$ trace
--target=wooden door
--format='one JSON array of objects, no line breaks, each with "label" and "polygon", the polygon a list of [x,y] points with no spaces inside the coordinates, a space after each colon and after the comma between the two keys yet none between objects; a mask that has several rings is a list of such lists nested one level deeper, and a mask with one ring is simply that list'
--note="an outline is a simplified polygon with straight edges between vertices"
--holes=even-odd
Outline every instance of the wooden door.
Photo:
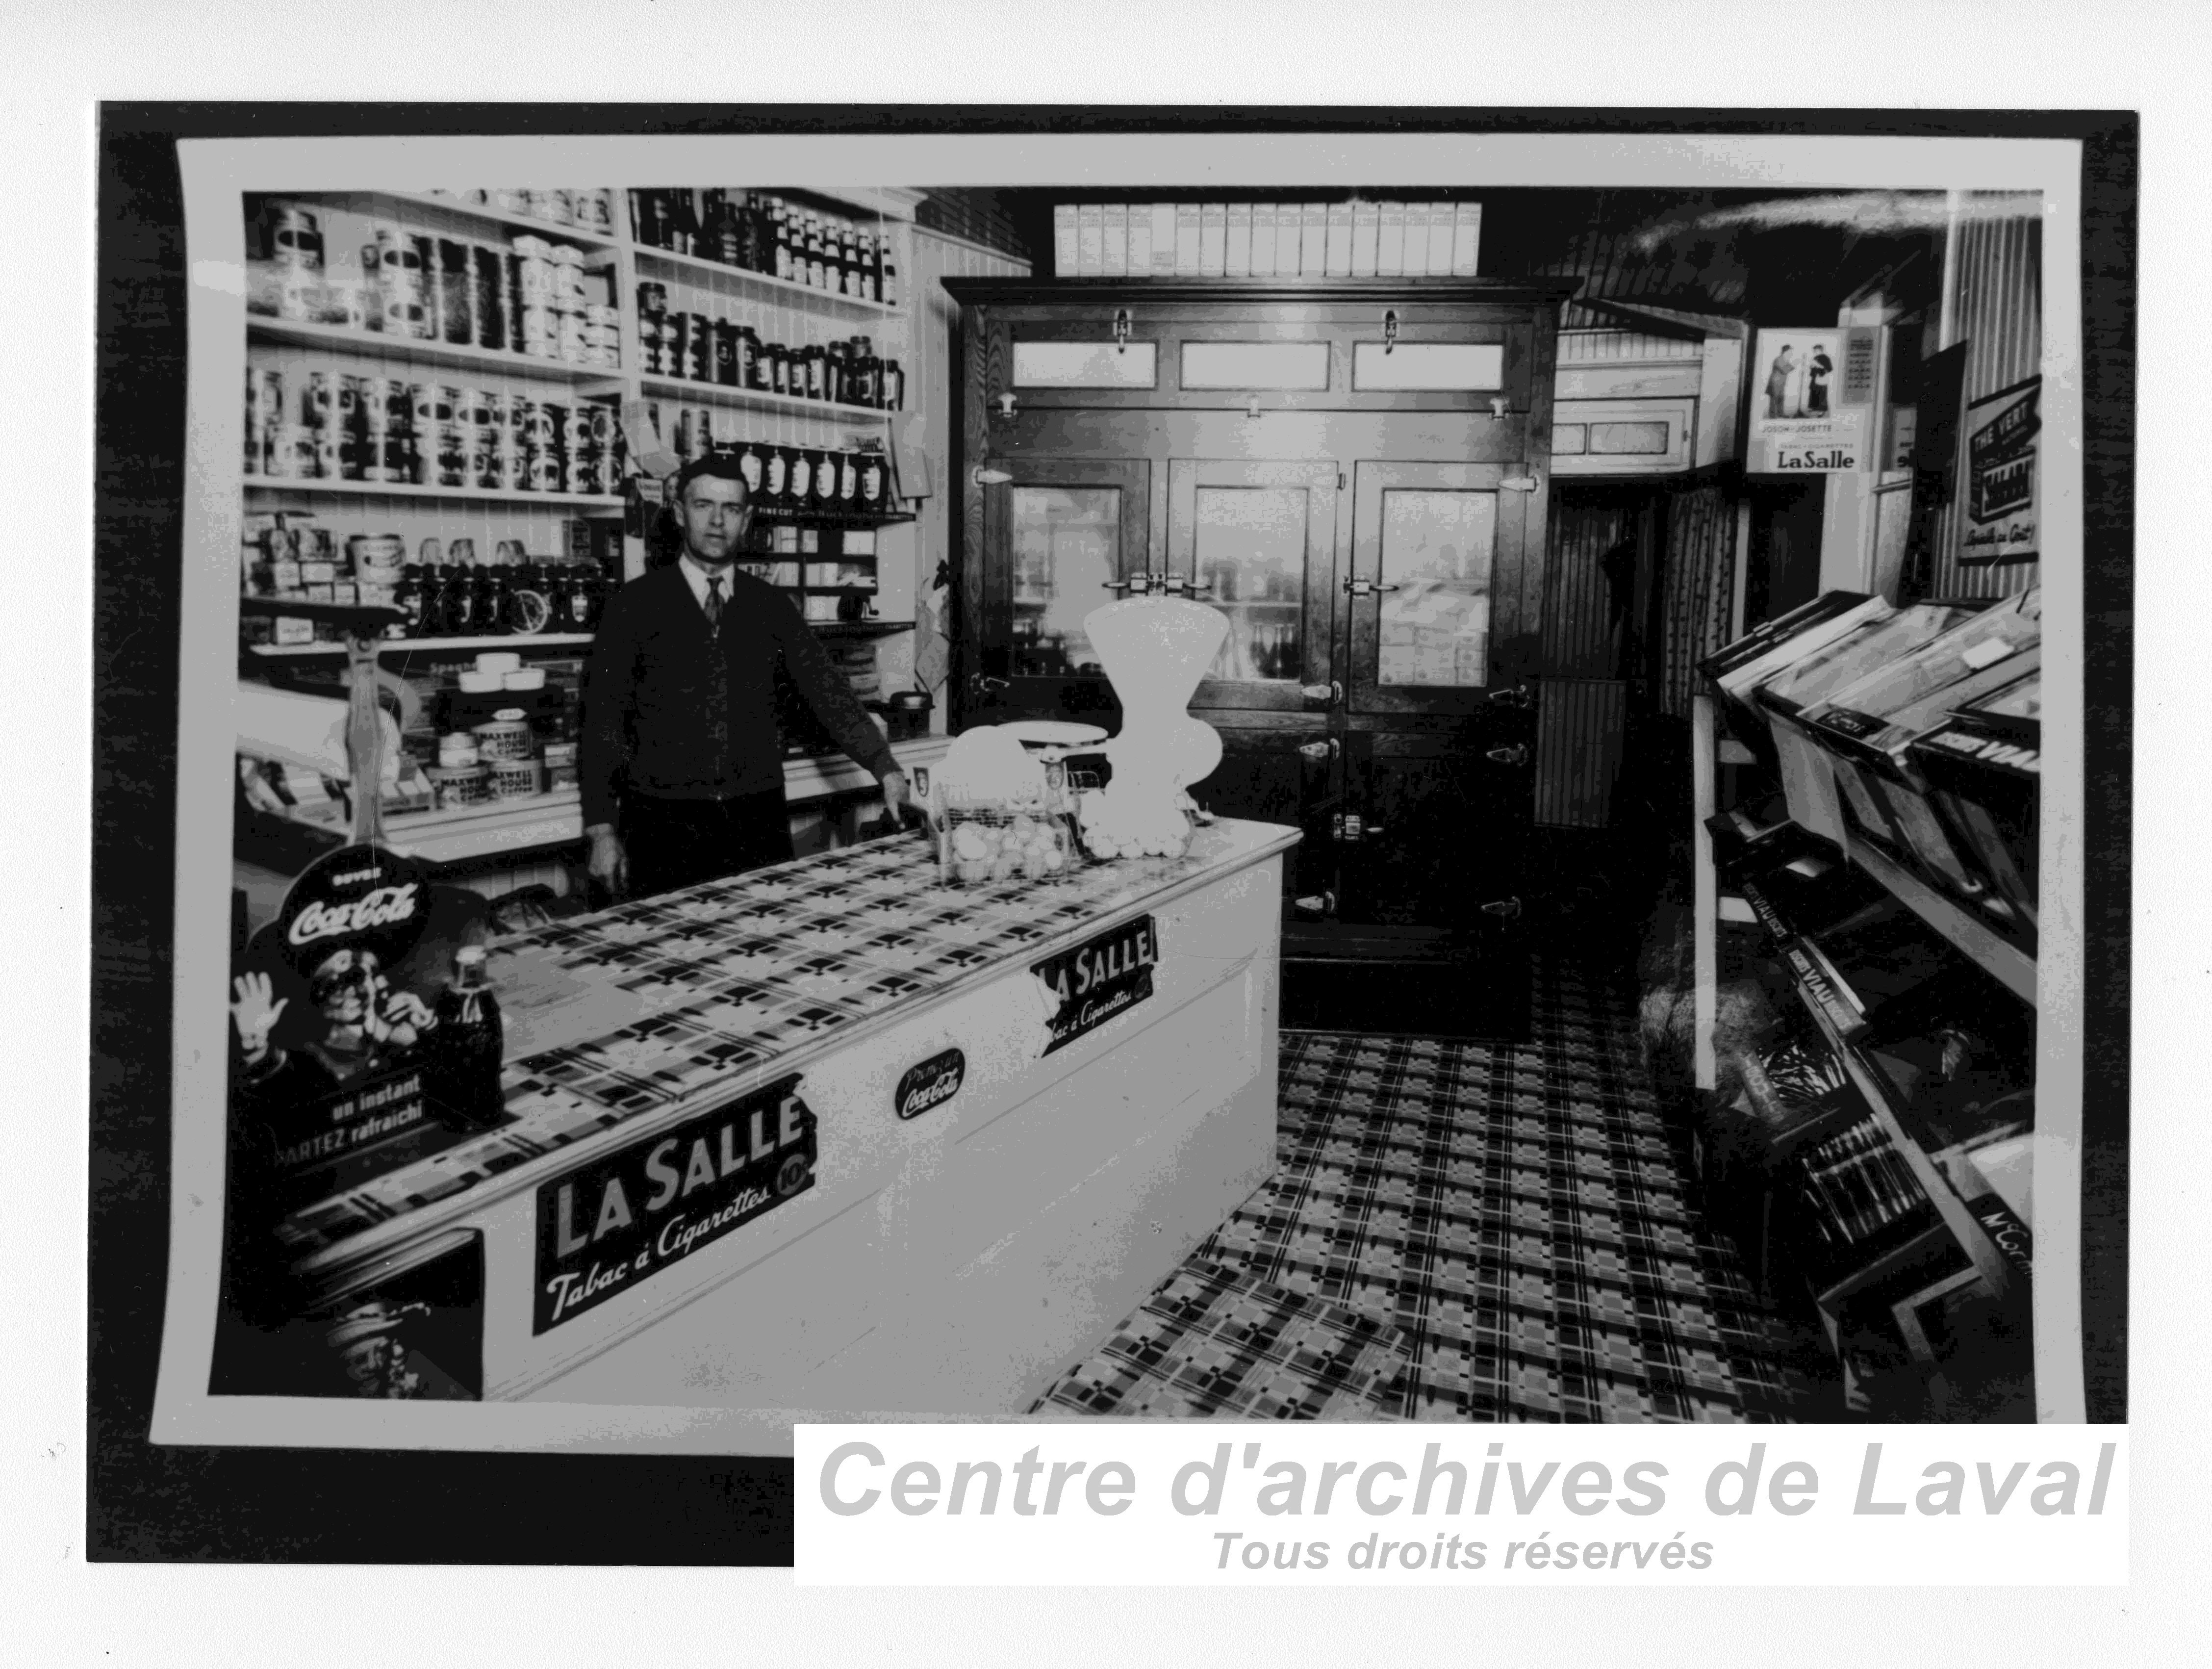
[{"label": "wooden door", "polygon": [[1527,954],[1522,920],[1524,857],[1533,816],[1533,706],[1521,676],[1526,599],[1531,593],[1528,495],[1512,484],[1517,465],[1363,459],[1353,463],[1348,562],[1335,594],[1345,698],[1343,813],[1331,823],[1339,876],[1328,925],[1341,955],[1449,965],[1472,1007],[1514,1009],[1526,1001]]},{"label": "wooden door", "polygon": [[981,484],[984,561],[970,576],[975,603],[969,611],[971,675],[962,716],[965,722],[992,722],[1015,717],[1066,717],[1108,723],[1119,709],[1083,630],[1084,617],[1118,596],[1150,566],[1152,464],[1146,459],[1027,454],[989,459]]},{"label": "wooden door", "polygon": [[[1340,744],[1329,735],[1328,695],[1335,654],[1331,604],[1340,533],[1340,466],[1328,457],[1171,458],[1167,462],[1168,538],[1164,568],[1170,591],[1214,607],[1229,620],[1230,633],[1191,704],[1223,737],[1223,762],[1192,794],[1216,813],[1298,826],[1307,837],[1284,869],[1288,896],[1324,892],[1334,886],[1335,856],[1327,820],[1341,807]],[[1178,421],[1166,424],[1171,451],[1202,439],[1226,439],[1210,425]]]}]

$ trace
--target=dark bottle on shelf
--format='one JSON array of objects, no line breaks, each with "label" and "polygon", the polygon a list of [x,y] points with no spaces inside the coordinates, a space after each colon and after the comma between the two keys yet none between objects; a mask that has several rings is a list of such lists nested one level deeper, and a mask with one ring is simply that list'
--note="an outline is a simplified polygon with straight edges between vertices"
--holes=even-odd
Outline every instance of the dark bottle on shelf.
[{"label": "dark bottle on shelf", "polygon": [[753,192],[740,192],[734,213],[737,231],[738,265],[749,271],[759,271],[762,263],[762,222],[759,195]]},{"label": "dark bottle on shelf", "polygon": [[763,392],[770,391],[772,387],[771,344],[763,343],[749,326],[746,329],[746,387]]},{"label": "dark bottle on shelf", "polygon": [[403,637],[421,637],[431,635],[426,628],[426,618],[423,569],[420,563],[403,564],[401,579],[392,592],[392,605],[405,617],[398,630]]},{"label": "dark bottle on shelf", "polygon": [[740,386],[741,381],[738,372],[738,327],[727,320],[718,319],[712,323],[714,353],[714,381],[719,385],[733,387]]},{"label": "dark bottle on shelf", "polygon": [[839,509],[849,513],[859,507],[860,455],[850,451],[836,454],[839,465],[837,494]]},{"label": "dark bottle on shelf", "polygon": [[742,265],[743,235],[737,211],[726,190],[717,189],[709,193],[713,202],[710,216],[708,250],[713,259],[734,267]]},{"label": "dark bottle on shelf", "polygon": [[768,352],[770,371],[769,391],[780,395],[790,395],[793,392],[790,383],[791,358],[789,350],[784,344],[770,344]]},{"label": "dark bottle on shelf", "polygon": [[772,240],[773,275],[787,281],[794,281],[796,261],[792,240],[792,229],[787,208],[781,198],[771,198],[769,210]]},{"label": "dark bottle on shelf", "polygon": [[780,508],[787,502],[790,466],[790,456],[786,448],[769,448],[764,449],[763,459],[763,481],[760,502],[765,506]]},{"label": "dark bottle on shelf", "polygon": [[889,238],[887,234],[884,239],[880,268],[880,292],[877,299],[886,307],[898,306],[896,270]]},{"label": "dark bottle on shelf", "polygon": [[905,375],[899,361],[892,359],[884,361],[882,369],[883,388],[878,404],[884,409],[892,411],[904,411]]},{"label": "dark bottle on shelf", "polygon": [[504,1047],[503,1024],[499,1004],[488,977],[484,947],[465,944],[454,952],[451,979],[437,1000],[436,1052],[439,1098],[451,1112],[473,1128],[489,1129],[505,1122],[501,1071]]},{"label": "dark bottle on shelf", "polygon": [[872,339],[863,336],[854,338],[852,362],[854,367],[847,397],[849,403],[864,407],[873,407],[879,402],[880,362],[873,352]]},{"label": "dark bottle on shelf", "polygon": [[702,253],[703,236],[694,191],[690,188],[678,188],[669,193],[672,199],[670,218],[672,236],[670,247],[674,253],[696,257]]},{"label": "dark bottle on shelf", "polygon": [[819,289],[827,288],[824,267],[824,249],[821,220],[817,215],[809,215],[807,218],[805,246],[806,267],[805,281],[811,287]]},{"label": "dark bottle on shelf", "polygon": [[824,351],[818,344],[805,349],[805,384],[801,392],[808,399],[819,400],[824,399]]},{"label": "dark bottle on shelf", "polygon": [[816,508],[833,508],[837,499],[840,471],[838,453],[825,449],[816,454],[813,489],[813,502]]},{"label": "dark bottle on shelf", "polygon": [[827,401],[833,404],[844,403],[848,400],[847,379],[847,348],[843,343],[832,343],[823,351],[823,395]]},{"label": "dark bottle on shelf", "polygon": [[859,508],[865,512],[879,512],[884,509],[885,480],[884,459],[880,453],[862,454],[860,460],[858,488]]},{"label": "dark bottle on shelf", "polygon": [[473,635],[477,630],[477,612],[474,570],[455,564],[441,568],[438,624],[441,636],[459,637]]},{"label": "dark bottle on shelf", "polygon": [[785,484],[785,502],[794,509],[803,509],[810,503],[815,472],[815,460],[813,454],[804,449],[790,449]]},{"label": "dark bottle on shelf", "polygon": [[510,587],[508,573],[505,568],[495,566],[477,569],[475,631],[485,635],[504,635],[509,631]]},{"label": "dark bottle on shelf", "polygon": [[864,257],[862,241],[865,235],[857,226],[848,222],[844,229],[843,251],[846,271],[845,294],[854,299],[865,299],[868,283],[868,270]]}]

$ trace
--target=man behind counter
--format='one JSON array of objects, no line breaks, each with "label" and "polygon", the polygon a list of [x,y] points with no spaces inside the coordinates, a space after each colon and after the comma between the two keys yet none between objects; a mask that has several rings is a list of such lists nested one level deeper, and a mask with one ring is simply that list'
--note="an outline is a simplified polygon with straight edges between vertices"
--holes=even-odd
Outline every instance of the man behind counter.
[{"label": "man behind counter", "polygon": [[734,567],[753,515],[736,460],[718,454],[687,465],[677,477],[675,513],[684,547],[678,561],[626,584],[607,609],[594,641],[586,683],[579,767],[591,875],[621,897],[664,892],[791,858],[781,746],[775,713],[775,677],[780,668],[848,754],[880,782],[887,812],[898,819],[909,795],[886,741],[816,637],[783,593]]}]

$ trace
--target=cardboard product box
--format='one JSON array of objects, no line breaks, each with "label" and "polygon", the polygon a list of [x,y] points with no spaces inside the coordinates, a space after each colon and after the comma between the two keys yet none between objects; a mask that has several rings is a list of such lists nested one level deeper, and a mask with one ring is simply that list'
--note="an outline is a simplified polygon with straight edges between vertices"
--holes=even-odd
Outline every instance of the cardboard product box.
[{"label": "cardboard product box", "polygon": [[2039,669],[1954,711],[1906,746],[1906,757],[1916,777],[1928,786],[1928,801],[1958,853],[1988,890],[1980,898],[2002,901],[2010,914],[1989,911],[2017,942],[2031,945],[2037,925],[2039,823]]},{"label": "cardboard product box", "polygon": [[1978,610],[1978,604],[1928,603],[1870,617],[1819,650],[1791,664],[1756,686],[1753,697],[1765,710],[1778,755],[1786,799],[1792,819],[1813,833],[1841,845],[1847,835],[1829,756],[1812,738],[1803,716],[1807,710],[1883,663],[1911,652]]}]

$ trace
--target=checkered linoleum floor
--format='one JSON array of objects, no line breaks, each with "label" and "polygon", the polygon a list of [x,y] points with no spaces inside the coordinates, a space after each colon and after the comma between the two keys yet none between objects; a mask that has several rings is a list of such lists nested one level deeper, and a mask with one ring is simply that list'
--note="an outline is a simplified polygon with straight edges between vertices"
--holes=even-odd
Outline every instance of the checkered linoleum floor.
[{"label": "checkered linoleum floor", "polygon": [[1278,1173],[1034,1409],[1034,1412],[1250,1419],[1689,1422],[1788,1421],[1809,1387],[1784,1363],[1790,1337],[1752,1295],[1729,1243],[1710,1234],[1693,1214],[1640,1063],[1628,998],[1572,971],[1539,967],[1533,1046],[1497,1046],[1305,1032],[1282,1034]]}]

